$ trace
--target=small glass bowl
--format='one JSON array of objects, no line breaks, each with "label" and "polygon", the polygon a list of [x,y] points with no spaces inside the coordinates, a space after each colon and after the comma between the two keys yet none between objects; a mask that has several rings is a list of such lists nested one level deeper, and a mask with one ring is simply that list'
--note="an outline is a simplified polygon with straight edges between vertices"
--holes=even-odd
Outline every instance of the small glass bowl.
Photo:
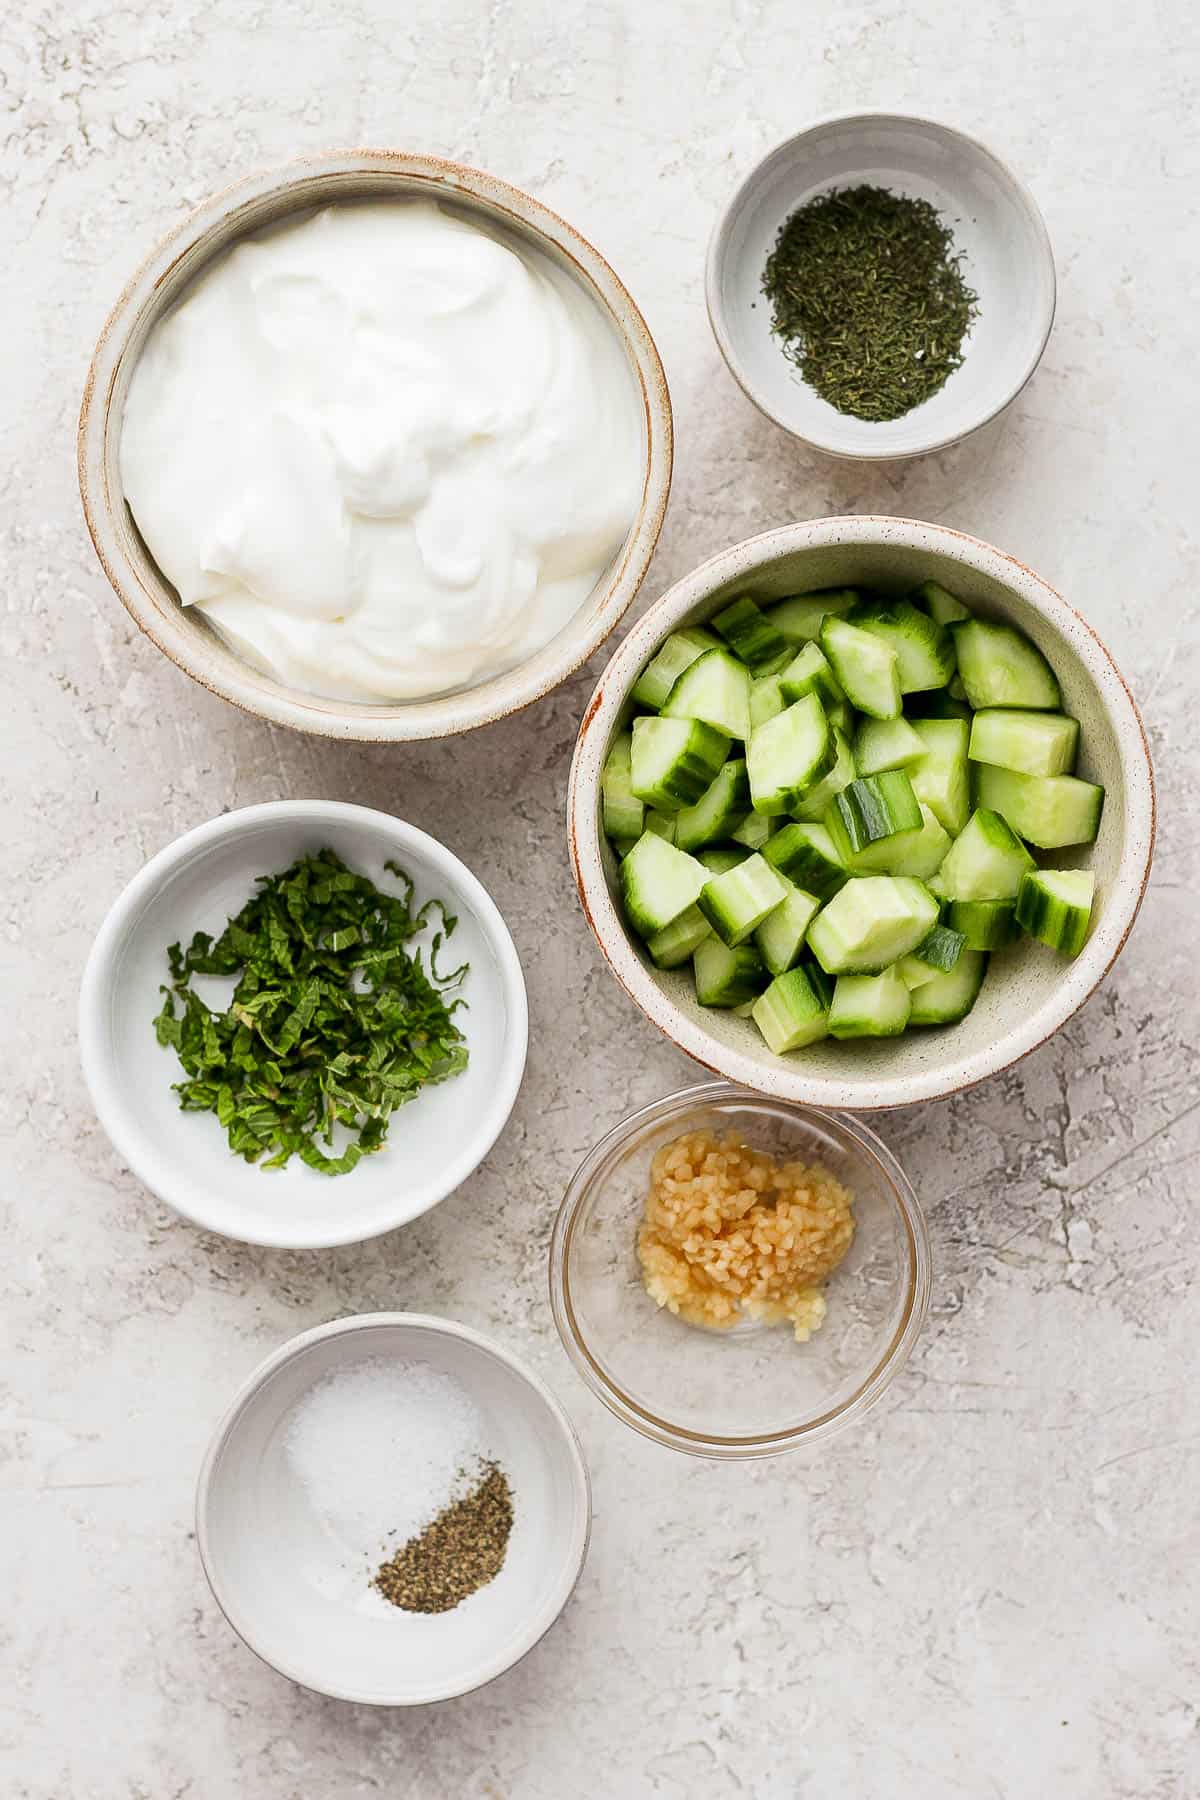
[{"label": "small glass bowl", "polygon": [[[930,1256],[926,1227],[915,1194],[896,1161],[874,1133],[850,1116],[768,1100],[719,1081],[678,1091],[636,1112],[613,1129],[587,1156],[569,1185],[557,1218],[550,1253],[551,1300],[557,1327],[570,1358],[593,1391],[623,1422],[668,1448],[711,1458],[742,1459],[769,1456],[826,1439],[866,1413],[908,1359],[929,1308]],[[655,1304],[643,1286],[634,1245],[654,1154],[686,1131],[738,1130],[748,1144],[773,1155],[822,1165],[852,1190],[857,1230],[847,1257],[826,1283],[827,1316],[808,1343],[797,1343],[790,1326],[747,1322],[725,1332],[691,1326]]]}]

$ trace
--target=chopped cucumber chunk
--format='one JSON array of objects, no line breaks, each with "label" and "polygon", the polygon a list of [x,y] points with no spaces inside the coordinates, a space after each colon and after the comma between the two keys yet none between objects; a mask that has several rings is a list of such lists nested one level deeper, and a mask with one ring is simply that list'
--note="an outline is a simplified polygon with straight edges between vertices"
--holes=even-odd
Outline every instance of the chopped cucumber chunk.
[{"label": "chopped cucumber chunk", "polygon": [[788,650],[788,642],[752,598],[743,595],[713,617],[712,625],[733,651],[751,670],[757,672],[784,657]]},{"label": "chopped cucumber chunk", "polygon": [[792,823],[782,827],[763,849],[764,856],[785,878],[822,899],[827,899],[844,886],[849,872],[840,859],[829,831],[823,824]]},{"label": "chopped cucumber chunk", "polygon": [[712,873],[722,873],[746,860],[751,853],[749,849],[732,843],[728,845],[719,845],[706,848],[697,853],[697,860]]},{"label": "chopped cucumber chunk", "polygon": [[1016,917],[1021,925],[1032,937],[1072,958],[1082,949],[1088,934],[1094,897],[1095,877],[1091,870],[1037,870],[1026,874],[1017,898]]},{"label": "chopped cucumber chunk", "polygon": [[710,876],[699,896],[699,907],[725,945],[734,947],[744,942],[778,905],[788,896],[789,884],[760,854],[753,853],[742,862],[722,874]]},{"label": "chopped cucumber chunk", "polygon": [[1036,847],[1051,849],[1092,842],[1098,833],[1104,800],[1104,787],[1067,775],[1044,777],[1027,775],[981,763],[976,766],[976,792],[981,805],[1000,811],[1017,834]]},{"label": "chopped cucumber chunk", "polygon": [[867,601],[848,615],[848,622],[873,636],[892,651],[896,659],[901,694],[945,687],[955,672],[955,649],[948,632],[928,614],[907,600],[896,598],[880,598]]},{"label": "chopped cucumber chunk", "polygon": [[971,618],[969,609],[948,590],[931,580],[919,584],[913,594],[914,603],[921,605],[938,624],[944,626]]},{"label": "chopped cucumber chunk", "polygon": [[697,801],[714,780],[730,750],[730,738],[712,727],[689,717],[644,716],[633,722],[631,757],[631,784],[634,795],[661,811],[674,812]]},{"label": "chopped cucumber chunk", "polygon": [[691,906],[675,920],[647,940],[647,950],[654,964],[661,969],[675,968],[690,960],[699,946],[711,935],[711,927],[697,906]]},{"label": "chopped cucumber chunk", "polygon": [[746,749],[751,794],[755,809],[772,817],[788,813],[833,766],[837,751],[836,743],[819,698],[812,692],[755,730]]},{"label": "chopped cucumber chunk", "polygon": [[832,802],[831,810],[840,821],[853,851],[859,852],[878,841],[901,832],[920,829],[922,821],[920,805],[907,775],[901,770],[892,770],[877,775],[855,778]]},{"label": "chopped cucumber chunk", "polygon": [[705,793],[692,806],[681,809],[675,816],[674,842],[682,849],[691,851],[728,838],[745,817],[750,804],[749,783],[744,759],[730,758],[721,768]]},{"label": "chopped cucumber chunk", "polygon": [[1071,773],[1074,769],[1079,737],[1079,722],[1064,714],[1014,709],[988,709],[975,714],[972,721],[968,754],[971,760],[1031,775],[1050,776]]},{"label": "chopped cucumber chunk", "polygon": [[837,617],[830,617],[822,625],[820,645],[849,701],[861,711],[875,718],[887,719],[899,717],[901,712],[901,693],[898,659],[890,645],[859,626]]},{"label": "chopped cucumber chunk", "polygon": [[838,977],[828,1018],[828,1033],[836,1038],[891,1037],[900,1035],[908,1024],[912,1003],[909,988],[896,968],[892,967],[877,975],[842,974]]},{"label": "chopped cucumber chunk", "polygon": [[917,959],[914,954],[902,958],[894,965],[910,992],[934,979],[939,971]]},{"label": "chopped cucumber chunk", "polygon": [[859,727],[855,741],[854,750],[858,773],[863,776],[876,774],[906,766],[921,758],[926,752],[926,745],[910,723],[902,717],[888,720],[864,719]]},{"label": "chopped cucumber chunk", "polygon": [[899,832],[870,844],[860,852],[854,851],[838,815],[832,807],[827,811],[828,827],[836,850],[852,874],[891,874],[909,876],[926,882],[935,876],[953,842],[927,806],[920,802],[921,827]]},{"label": "chopped cucumber chunk", "polygon": [[763,849],[774,832],[778,829],[777,822],[760,813],[751,810],[729,835],[732,843],[745,846],[752,850]]},{"label": "chopped cucumber chunk", "polygon": [[1014,898],[1001,899],[949,900],[944,905],[945,922],[953,929],[962,934],[969,949],[980,951],[1003,948],[1017,937],[1016,903]]},{"label": "chopped cucumber chunk", "polygon": [[862,595],[855,589],[832,589],[824,592],[795,596],[782,600],[769,608],[767,615],[771,623],[789,644],[796,645],[819,638],[823,621],[829,616],[843,614],[859,603]]},{"label": "chopped cucumber chunk", "polygon": [[835,760],[831,769],[806,795],[791,808],[793,817],[801,822],[814,823],[822,822],[830,801],[856,777],[855,763],[848,739],[841,731],[834,729]]},{"label": "chopped cucumber chunk", "polygon": [[698,861],[651,832],[646,832],[621,863],[620,878],[625,912],[633,929],[647,939],[661,931],[697,902],[709,873]]},{"label": "chopped cucumber chunk", "polygon": [[1002,707],[1058,710],[1061,703],[1059,684],[1046,658],[1024,634],[1012,626],[976,618],[951,626],[959,672],[971,707],[975,710]]},{"label": "chopped cucumber chunk", "polygon": [[776,1054],[785,1054],[819,1040],[827,1034],[828,1002],[815,986],[808,971],[802,967],[797,967],[777,976],[752,1008],[752,1017],[769,1048]]},{"label": "chopped cucumber chunk", "polygon": [[974,813],[946,856],[939,871],[940,886],[949,899],[967,901],[1014,900],[1025,872],[1034,866],[1033,858],[1002,815],[987,808],[980,808]]},{"label": "chopped cucumber chunk", "polygon": [[781,974],[796,964],[800,959],[808,929],[820,908],[820,901],[813,895],[797,887],[792,887],[784,899],[754,931],[754,940],[765,965],[773,976]]},{"label": "chopped cucumber chunk", "polygon": [[795,702],[811,692],[816,693],[826,710],[842,704],[844,696],[828,661],[817,643],[811,642],[804,646],[782,671],[778,677],[783,698],[789,703]]},{"label": "chopped cucumber chunk", "polygon": [[905,766],[917,798],[928,806],[945,830],[953,837],[961,832],[967,821],[970,809],[970,791],[968,757],[969,728],[964,720],[922,718],[911,723],[925,748],[925,754],[918,762]]},{"label": "chopped cucumber chunk", "polygon": [[938,902],[922,883],[908,877],[853,877],[819,913],[808,930],[809,949],[829,974],[856,973],[877,973],[916,948],[938,921]]},{"label": "chopped cucumber chunk", "polygon": [[694,953],[693,966],[697,999],[703,1005],[710,1007],[735,1008],[755,999],[761,992],[768,978],[767,973],[756,948],[748,943],[731,949],[714,936],[703,942]]},{"label": "chopped cucumber chunk", "polygon": [[620,732],[614,740],[603,768],[601,779],[601,806],[603,830],[612,838],[638,838],[644,828],[645,805],[634,793],[631,784],[631,764],[632,738],[630,732]]},{"label": "chopped cucumber chunk", "polygon": [[917,987],[911,994],[910,1025],[916,1026],[952,1024],[964,1018],[975,1003],[982,985],[988,959],[986,953],[964,948],[952,970],[935,975],[934,979]]},{"label": "chopped cucumber chunk", "polygon": [[760,725],[785,710],[788,703],[781,691],[781,675],[776,674],[762,677],[752,682],[749,701],[749,716],[751,733]]},{"label": "chopped cucumber chunk", "polygon": [[719,647],[720,641],[715,634],[702,628],[685,628],[669,635],[644,670],[632,690],[632,698],[639,704],[653,711],[661,710],[679,676],[708,649]]},{"label": "chopped cucumber chunk", "polygon": [[661,710],[665,717],[697,719],[727,736],[744,742],[749,734],[749,710],[750,676],[746,667],[725,648],[707,650],[685,669],[673,686]]}]

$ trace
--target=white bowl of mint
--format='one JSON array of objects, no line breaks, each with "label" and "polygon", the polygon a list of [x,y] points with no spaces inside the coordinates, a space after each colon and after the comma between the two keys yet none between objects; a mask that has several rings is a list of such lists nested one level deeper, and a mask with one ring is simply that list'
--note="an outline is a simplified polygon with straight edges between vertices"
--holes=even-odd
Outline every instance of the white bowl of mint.
[{"label": "white bowl of mint", "polygon": [[495,905],[469,870],[436,840],[389,815],[335,802],[279,802],[224,815],[188,834],[152,859],[117,900],[96,939],[81,994],[81,1041],[85,1071],[98,1114],[120,1156],[152,1191],[196,1223],[230,1237],[278,1246],[313,1247],[362,1240],[414,1219],[465,1181],[495,1142],[515,1101],[524,1065],[528,1025],[524,987],[515,947]]}]

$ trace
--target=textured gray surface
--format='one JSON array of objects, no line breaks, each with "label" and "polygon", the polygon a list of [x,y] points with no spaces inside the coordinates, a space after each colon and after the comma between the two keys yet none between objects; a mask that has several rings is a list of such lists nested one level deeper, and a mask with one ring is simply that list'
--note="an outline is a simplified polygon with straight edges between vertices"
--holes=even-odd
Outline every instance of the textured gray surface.
[{"label": "textured gray surface", "polygon": [[[5,1793],[44,1800],[396,1795],[410,1800],[723,1795],[1167,1800],[1200,1787],[1196,1650],[1195,1176],[1200,1137],[1195,1011],[1197,560],[1194,532],[1197,38],[1184,0],[1139,10],[1047,0],[989,11],[921,5],[455,0],[403,10],[374,0],[104,6],[19,3],[0,33],[6,342],[0,392],[5,661],[11,675],[0,768],[6,819],[4,1205],[0,1756]],[[933,1317],[892,1405],[821,1456],[748,1469],[692,1465],[634,1439],[583,1392],[558,1349],[545,1298],[545,1244],[565,1177],[599,1130],[692,1072],[614,990],[575,904],[563,850],[563,783],[587,676],[514,723],[409,753],[339,749],[268,730],[197,691],[133,633],[93,561],[78,516],[72,464],[74,417],[90,344],[133,261],[185,206],[236,172],[311,147],[354,140],[428,148],[485,164],[567,214],[610,256],[646,309],[674,390],[679,448],[674,499],[646,598],[718,546],[779,520],[838,510],[896,511],[951,522],[1009,548],[1064,589],[1105,634],[1143,703],[1158,759],[1162,824],[1154,887],[1117,975],[1057,1040],[1004,1079],[880,1125],[929,1207],[937,1269]],[[515,1121],[483,1172],[429,1219],[369,1247],[317,1255],[270,1255],[203,1238],[160,1208],[116,1162],[93,1121],[75,1059],[72,1016],[80,966],[108,900],[153,849],[226,805],[315,793],[388,807],[441,835],[492,887],[528,964],[534,1039]],[[547,1375],[579,1421],[595,1480],[594,1550],[569,1614],[522,1666],[486,1692],[420,1715],[361,1712],[289,1688],[234,1641],[209,1599],[190,1538],[193,1473],[225,1397],[261,1355],[296,1330],[344,1311],[409,1306],[444,1311],[498,1334]],[[812,459],[759,419],[720,367],[702,311],[702,251],[713,212],[752,157],[812,114],[866,103],[927,108],[976,130],[1016,163],[1041,198],[1061,266],[1060,317],[1043,367],[1008,420],[936,460],[865,472]]]}]

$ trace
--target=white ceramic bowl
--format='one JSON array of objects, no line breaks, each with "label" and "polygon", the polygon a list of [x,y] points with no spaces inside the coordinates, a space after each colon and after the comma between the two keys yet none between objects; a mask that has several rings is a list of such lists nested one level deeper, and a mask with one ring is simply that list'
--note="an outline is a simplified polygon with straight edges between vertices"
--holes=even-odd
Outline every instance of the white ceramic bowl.
[{"label": "white ceramic bowl", "polygon": [[[113,904],[92,948],[80,992],[80,1038],[83,1067],[97,1114],[118,1153],[145,1185],[195,1224],[237,1240],[282,1247],[321,1247],[360,1241],[411,1221],[454,1191],[486,1156],[507,1121],[521,1084],[527,1046],[527,1002],[520,964],[509,931],[489,894],[459,859],[427,834],[384,813],[335,801],[284,801],[230,812],[184,835],[150,860]],[[456,1016],[469,1045],[469,1065],[459,1076],[428,1088],[393,1115],[386,1145],[344,1176],[326,1177],[293,1158],[285,1169],[263,1170],[233,1155],[213,1115],[181,1112],[171,1086],[182,1075],[174,1052],[157,1045],[152,1022],[161,1004],[160,985],[167,980],[166,947],[202,929],[216,934],[254,891],[255,877],[283,870],[299,855],[329,846],[349,865],[387,887],[384,862],[392,858],[413,876],[416,904],[440,896],[459,919],[445,953],[472,965],[461,990],[468,1004]]]},{"label": "white ceramic bowl", "polygon": [[[767,416],[820,451],[853,459],[897,459],[943,448],[985,424],[1013,399],[1033,374],[1049,336],[1055,308],[1055,268],[1044,221],[1031,194],[1006,165],[972,137],[930,120],[883,111],[823,119],[775,148],[743,181],[717,222],[707,254],[706,291],[710,319],[721,352],[742,389]],[[771,308],[761,290],[762,272],[782,225],[798,208],[821,192],[864,182],[930,201],[952,227],[957,245],[965,251],[964,275],[979,297],[979,313],[966,343],[963,363],[936,395],[898,420],[872,423],[841,414],[807,386],[771,330]]]},{"label": "white ceramic bowl", "polygon": [[[486,173],[434,157],[371,149],[324,153],[249,177],[202,203],[163,239],[132,278],[104,326],[86,382],[78,435],[79,479],[86,521],[105,573],[138,625],[180,668],[215,693],[272,722],[336,738],[392,742],[434,738],[467,730],[515,711],[547,693],[586,660],[615,626],[638,592],[661,529],[671,480],[673,416],[661,361],[641,313],[614,271],[588,241],[540,202]],[[358,704],[315,696],[286,686],[240,659],[196,612],[186,610],[146,549],[124,498],[118,454],[123,410],[131,373],[149,333],[203,266],[240,238],[296,213],[341,200],[428,197],[540,248],[583,288],[619,339],[644,407],[644,473],[641,503],[623,545],[586,603],[548,644],[514,669],[449,695],[393,704]]]},{"label": "white ceramic bowl", "polygon": [[[891,518],[847,517],[791,525],[748,540],[716,556],[671,588],[641,619],[611,659],[586,710],[571,771],[568,811],[570,848],[584,911],[614,974],[651,1020],[698,1062],[737,1083],[775,1097],[826,1107],[868,1111],[942,1097],[1002,1070],[1040,1044],[1076,1012],[1107,974],[1131,930],[1148,880],[1155,829],[1155,794],[1149,750],[1135,703],[1111,656],[1086,621],[1037,575],[999,550],[945,527]],[[698,1005],[689,970],[659,972],[646,959],[625,928],[617,900],[616,863],[600,829],[600,772],[634,681],[663,638],[676,627],[703,622],[740,590],[768,599],[833,586],[859,584],[904,590],[927,577],[941,582],[981,615],[1009,621],[1027,633],[1050,659],[1061,682],[1065,709],[1082,722],[1079,773],[1106,786],[1106,800],[1098,841],[1055,856],[1056,864],[1095,867],[1097,887],[1093,926],[1086,947],[1073,962],[1026,940],[994,956],[979,1000],[964,1020],[954,1027],[911,1032],[891,1042],[827,1040],[781,1058],[771,1055],[752,1021]]]},{"label": "white ceramic bowl", "polygon": [[[253,1651],[281,1674],[316,1691],[361,1704],[407,1706],[452,1698],[494,1679],[525,1655],[553,1624],[571,1595],[585,1559],[590,1527],[589,1485],[583,1457],[570,1421],[543,1382],[501,1347],[461,1324],[416,1314],[386,1313],[342,1319],[299,1335],[267,1359],[249,1377],[216,1430],[199,1476],[196,1513],[199,1550],[214,1596],[231,1626]],[[449,1612],[434,1616],[410,1614],[354,1594],[331,1595],[337,1550],[289,1460],[285,1440],[292,1409],[320,1378],[372,1358],[424,1364],[459,1381],[484,1417],[492,1449],[514,1492],[514,1524],[503,1567],[493,1581]]]}]

